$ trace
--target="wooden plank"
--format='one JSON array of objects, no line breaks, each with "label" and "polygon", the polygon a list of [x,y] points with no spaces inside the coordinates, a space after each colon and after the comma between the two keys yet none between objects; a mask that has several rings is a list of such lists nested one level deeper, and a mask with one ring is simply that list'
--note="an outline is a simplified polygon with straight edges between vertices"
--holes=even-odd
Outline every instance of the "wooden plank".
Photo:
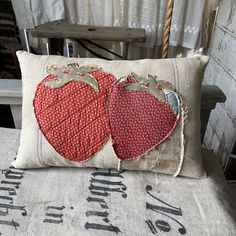
[{"label": "wooden plank", "polygon": [[[227,112],[225,112],[224,107],[220,105],[217,105],[216,109],[211,113],[209,122],[213,128],[216,136],[219,141],[223,145],[223,149],[228,153],[230,153],[236,140],[235,132],[236,130],[236,121],[232,119],[228,116]],[[213,149],[217,151],[219,147],[215,146]]]},{"label": "wooden plank", "polygon": [[11,106],[12,118],[13,116],[14,123],[16,128],[21,128],[21,124],[22,108],[22,85],[21,80],[5,79],[0,79],[0,104],[4,104],[9,105]]},{"label": "wooden plank", "polygon": [[236,2],[235,0],[233,1],[220,1],[219,9],[216,22],[219,26],[221,26],[225,28],[229,31],[234,34],[236,33],[235,28],[236,30]]},{"label": "wooden plank", "polygon": [[22,125],[22,106],[20,105],[11,105],[10,108],[11,106],[11,111],[14,122],[15,128],[17,129],[21,129]]},{"label": "wooden plank", "polygon": [[234,37],[230,34],[226,33],[221,29],[219,27],[215,27],[214,36],[212,39],[210,54],[220,66],[236,80],[236,72],[235,61],[231,59],[235,58],[236,52],[236,37]]},{"label": "wooden plank", "polygon": [[16,98],[21,98],[22,96],[22,84],[21,80],[9,79],[1,79],[0,77],[0,104],[4,104],[2,103],[1,102],[1,98],[5,98],[9,97]]},{"label": "wooden plank", "polygon": [[225,102],[226,98],[226,97],[222,91],[217,86],[213,85],[203,85],[202,87],[201,106],[201,141],[203,141],[207,127],[209,119],[211,112],[211,110],[215,109],[217,103],[221,103]]},{"label": "wooden plank", "polygon": [[226,98],[226,97],[223,92],[222,92],[218,86],[214,85],[203,85],[202,88],[201,106],[201,109],[204,110],[210,110],[214,109],[217,103],[221,103],[225,102]]},{"label": "wooden plank", "polygon": [[203,142],[206,132],[207,128],[210,115],[211,111],[212,110],[201,110],[201,119],[200,117],[201,121],[201,142]]},{"label": "wooden plank", "polygon": [[20,106],[22,103],[22,85],[21,80],[5,79],[0,79],[0,104],[13,105],[15,105]]},{"label": "wooden plank", "polygon": [[218,62],[213,59],[215,58],[211,58],[207,67],[204,75],[205,79],[205,83],[210,85],[211,84],[217,85],[223,92],[227,98],[225,102],[224,103],[225,110],[231,114],[230,116],[232,117],[236,117],[236,105],[235,101],[236,95],[236,80],[225,70],[222,67]]},{"label": "wooden plank", "polygon": [[120,27],[110,27],[92,26],[84,25],[70,24],[63,21],[56,21],[52,22],[49,22],[39,26],[32,30],[32,35],[35,37],[48,38],[77,39],[100,40],[108,41],[125,42],[141,42],[145,41],[145,30],[143,29],[128,28]]}]

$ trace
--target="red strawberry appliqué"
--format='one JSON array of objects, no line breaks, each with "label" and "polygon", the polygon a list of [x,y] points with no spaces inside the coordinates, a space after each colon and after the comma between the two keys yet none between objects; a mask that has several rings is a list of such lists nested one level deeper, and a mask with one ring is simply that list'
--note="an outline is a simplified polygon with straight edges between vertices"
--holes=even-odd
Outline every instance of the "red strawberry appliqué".
[{"label": "red strawberry appliqu\u00e9", "polygon": [[108,124],[107,104],[108,98],[112,84],[116,81],[113,75],[105,72],[99,68],[86,66],[87,67],[80,67],[76,64],[71,64],[66,67],[61,67],[49,66],[48,71],[49,75],[38,85],[33,103],[35,113],[40,129],[46,138],[58,153],[62,155],[66,159],[77,162],[82,162],[87,160],[99,151],[108,140],[110,133],[109,122]]},{"label": "red strawberry appliqu\u00e9", "polygon": [[111,134],[113,141],[113,147],[118,157],[122,160],[135,160],[140,158],[150,150],[156,147],[171,135],[179,120],[180,113],[179,108],[179,97],[173,90],[169,83],[162,81],[158,81],[150,75],[148,79],[139,76],[134,73],[125,80],[118,83],[113,87],[110,97],[109,106],[109,117],[111,130]]}]

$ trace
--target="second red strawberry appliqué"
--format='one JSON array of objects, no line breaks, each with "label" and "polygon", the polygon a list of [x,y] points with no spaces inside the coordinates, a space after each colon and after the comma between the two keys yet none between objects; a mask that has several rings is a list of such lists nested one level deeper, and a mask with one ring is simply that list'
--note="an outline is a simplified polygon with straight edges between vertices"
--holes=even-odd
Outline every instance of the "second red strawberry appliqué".
[{"label": "second red strawberry appliqu\u00e9", "polygon": [[134,74],[113,87],[110,98],[109,107],[109,116],[111,131],[111,135],[114,143],[113,146],[118,157],[123,160],[136,160],[140,158],[149,151],[156,147],[170,137],[179,120],[179,102],[178,95],[173,91],[172,86],[164,81],[158,81],[152,76],[150,76],[146,79]]},{"label": "second red strawberry appliqu\u00e9", "polygon": [[52,65],[47,68],[49,74],[37,87],[33,104],[36,118],[40,128],[45,137],[58,153],[68,160],[80,163],[92,158],[105,144],[111,136],[114,150],[120,160],[136,160],[140,158],[148,152],[169,138],[180,120],[181,106],[179,95],[173,89],[170,83],[160,80],[153,76],[143,77],[133,73],[125,79],[117,81],[113,75],[104,71],[100,68],[95,66],[85,66],[81,67],[77,64],[69,64],[68,66],[60,67]]}]

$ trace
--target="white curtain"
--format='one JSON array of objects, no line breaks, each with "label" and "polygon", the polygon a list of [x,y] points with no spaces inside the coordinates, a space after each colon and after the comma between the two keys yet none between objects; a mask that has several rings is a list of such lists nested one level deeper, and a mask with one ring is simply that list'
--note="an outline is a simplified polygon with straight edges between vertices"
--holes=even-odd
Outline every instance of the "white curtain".
[{"label": "white curtain", "polygon": [[[120,26],[136,28],[145,28],[146,40],[144,43],[136,43],[132,45],[130,53],[132,58],[142,57],[156,57],[158,52],[158,47],[162,44],[165,19],[166,0],[86,0],[40,0],[12,0],[15,13],[19,28],[31,29],[38,25],[51,21],[63,19],[71,23],[101,26]],[[205,45],[206,41],[206,23],[209,16],[210,10],[213,4],[217,0],[174,0],[173,17],[171,27],[170,42],[170,46],[179,46],[190,49],[197,49]]]}]

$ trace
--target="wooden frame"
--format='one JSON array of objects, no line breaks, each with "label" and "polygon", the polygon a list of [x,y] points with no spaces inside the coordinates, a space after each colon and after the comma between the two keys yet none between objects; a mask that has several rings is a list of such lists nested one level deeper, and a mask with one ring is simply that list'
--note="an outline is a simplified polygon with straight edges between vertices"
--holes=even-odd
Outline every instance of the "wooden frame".
[{"label": "wooden frame", "polygon": [[93,26],[73,24],[68,23],[63,20],[58,20],[60,21],[48,22],[38,26],[31,31],[33,37],[46,38],[49,40],[50,51],[50,55],[59,54],[63,55],[63,47],[65,39],[84,40],[96,40],[118,42],[122,42],[123,48],[122,59],[126,60],[128,55],[129,44],[132,42],[145,42],[145,30],[143,29],[130,28],[120,27],[109,27]]}]

